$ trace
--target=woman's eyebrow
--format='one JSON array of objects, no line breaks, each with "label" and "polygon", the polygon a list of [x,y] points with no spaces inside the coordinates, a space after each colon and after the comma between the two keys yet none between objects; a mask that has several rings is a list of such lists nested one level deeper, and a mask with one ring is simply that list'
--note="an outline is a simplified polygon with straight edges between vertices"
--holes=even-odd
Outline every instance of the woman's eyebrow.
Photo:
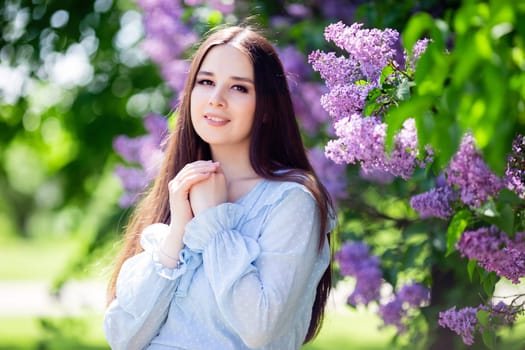
[{"label": "woman's eyebrow", "polygon": [[[234,76],[229,77],[234,80],[245,82],[252,84],[254,84],[253,80],[249,78],[246,77]],[[202,75],[209,76],[213,77],[215,75],[211,72],[207,71],[202,71],[202,70],[198,72],[197,75]]]}]

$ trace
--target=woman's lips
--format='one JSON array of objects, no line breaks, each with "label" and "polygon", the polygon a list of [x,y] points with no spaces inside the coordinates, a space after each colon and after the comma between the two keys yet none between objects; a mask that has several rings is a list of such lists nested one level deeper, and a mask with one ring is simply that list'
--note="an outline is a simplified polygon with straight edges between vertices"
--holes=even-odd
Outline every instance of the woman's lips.
[{"label": "woman's lips", "polygon": [[206,114],[204,117],[207,121],[210,124],[216,126],[221,126],[226,124],[230,121],[228,119],[217,116],[216,115]]}]

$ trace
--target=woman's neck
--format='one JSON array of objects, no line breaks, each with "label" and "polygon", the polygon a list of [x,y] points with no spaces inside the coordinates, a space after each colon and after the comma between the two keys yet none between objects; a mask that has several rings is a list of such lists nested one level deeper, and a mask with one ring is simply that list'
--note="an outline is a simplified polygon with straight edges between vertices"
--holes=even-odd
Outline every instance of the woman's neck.
[{"label": "woman's neck", "polygon": [[224,175],[226,182],[228,198],[228,202],[234,202],[247,194],[254,188],[261,178],[255,171],[251,165],[249,157],[249,152],[240,147],[234,148],[233,147],[227,148],[223,147],[219,148],[212,148],[212,159],[220,163],[220,170]]},{"label": "woman's neck", "polygon": [[231,183],[244,180],[257,179],[259,178],[258,174],[256,173],[251,164],[248,151],[241,148],[223,148],[225,147],[218,148],[214,147],[212,150],[212,160],[220,163],[220,168],[224,175],[227,183]]}]

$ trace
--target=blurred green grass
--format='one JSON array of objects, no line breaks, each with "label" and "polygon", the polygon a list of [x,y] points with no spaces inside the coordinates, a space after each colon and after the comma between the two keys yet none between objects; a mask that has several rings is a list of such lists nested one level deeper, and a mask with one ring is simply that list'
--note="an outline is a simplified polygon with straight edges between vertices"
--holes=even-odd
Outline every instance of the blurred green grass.
[{"label": "blurred green grass", "polygon": [[[56,350],[70,349],[89,350],[109,350],[103,334],[101,314],[87,314],[80,317],[54,317],[50,318],[32,317],[0,317],[0,350],[25,350],[34,349],[43,350],[47,349]],[[29,241],[17,239],[0,239],[0,281],[24,281],[33,280],[53,282],[56,277],[63,273],[66,266],[79,251],[79,244],[71,240]],[[380,321],[376,315],[365,309],[351,310],[343,305],[337,305],[328,310],[321,332],[313,342],[304,346],[302,350],[369,350],[396,349],[390,342],[394,334],[394,328],[379,330]],[[525,350],[525,317],[521,317],[514,329],[505,329],[498,333],[505,340],[501,349],[510,350]],[[86,272],[86,278],[98,274],[89,268]]]},{"label": "blurred green grass", "polygon": [[[102,315],[86,315],[78,318],[0,317],[0,350],[60,349],[78,349],[105,350],[109,349],[105,340],[102,329]],[[79,244],[73,240],[56,239],[52,240],[37,240],[7,239],[3,238],[0,247],[0,281],[13,281],[18,282],[34,280],[51,282],[63,272],[67,265],[79,250]],[[392,333],[377,331],[378,319],[373,315],[363,310],[359,312],[352,312],[343,305],[339,305],[336,312],[332,311],[328,312],[322,329],[315,341],[303,347],[303,350],[326,350],[343,349],[372,350],[389,349],[388,343]],[[87,275],[92,275],[94,271],[86,271]]]},{"label": "blurred green grass", "polygon": [[[79,318],[53,318],[49,319],[27,318],[0,318],[0,350],[9,350],[51,349],[56,350],[76,349],[83,350],[109,350],[104,338],[102,328],[102,315],[87,315]],[[342,349],[371,350],[392,349],[388,345],[389,339],[388,334],[379,334],[375,332],[374,319],[372,315],[364,313],[356,315],[348,310],[347,312],[330,313],[326,318],[324,327],[315,341],[303,347],[303,350],[337,350]]]}]

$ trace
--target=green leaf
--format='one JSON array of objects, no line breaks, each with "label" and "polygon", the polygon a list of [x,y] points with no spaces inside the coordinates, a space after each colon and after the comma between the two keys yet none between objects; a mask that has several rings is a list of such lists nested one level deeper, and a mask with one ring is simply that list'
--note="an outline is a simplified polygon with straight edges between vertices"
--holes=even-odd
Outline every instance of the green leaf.
[{"label": "green leaf", "polygon": [[422,113],[430,108],[433,102],[433,98],[428,96],[422,97],[418,96],[414,96],[408,100],[403,101],[395,108],[390,108],[385,117],[385,121],[387,125],[387,134],[385,140],[385,146],[388,152],[392,149],[394,136],[401,128],[405,120],[409,118],[416,118],[416,120],[421,117]]},{"label": "green leaf", "polygon": [[412,16],[408,22],[402,34],[402,42],[407,51],[411,52],[414,45],[417,41],[423,37],[423,34],[429,33],[433,42],[437,43],[440,48],[444,48],[445,39],[448,29],[445,24],[445,23],[439,20],[435,20],[427,13],[421,12]]},{"label": "green leaf", "polygon": [[469,260],[467,264],[467,268],[469,276],[470,281],[472,282],[473,280],[473,275],[477,265],[477,260],[473,259],[474,260]]},{"label": "green leaf", "polygon": [[486,329],[485,327],[482,333],[482,339],[484,344],[490,349],[495,349],[496,343],[496,335],[493,329],[487,327]]},{"label": "green leaf", "polygon": [[383,85],[388,77],[394,72],[394,69],[392,65],[388,64],[383,69],[381,73],[380,80],[380,85]]},{"label": "green leaf", "polygon": [[514,212],[510,205],[508,204],[504,204],[500,210],[500,215],[499,219],[497,223],[497,226],[507,234],[512,236],[514,233]]},{"label": "green leaf", "polygon": [[494,272],[492,272],[485,274],[482,278],[482,285],[483,289],[489,298],[493,295],[495,288],[496,283],[498,282],[499,278]]},{"label": "green leaf", "polygon": [[477,318],[479,323],[483,328],[487,328],[489,325],[489,319],[490,313],[486,310],[480,309],[477,314]]},{"label": "green leaf", "polygon": [[471,214],[469,210],[463,209],[455,214],[450,223],[447,232],[447,247],[446,256],[450,255],[451,253],[455,251],[455,246],[465,229],[468,225],[470,218],[471,220]]},{"label": "green leaf", "polygon": [[374,88],[369,91],[369,92],[366,99],[365,105],[363,109],[363,114],[364,116],[368,116],[372,115],[375,111],[379,109],[379,105],[377,102],[377,98],[381,96],[382,93],[380,88]]}]

